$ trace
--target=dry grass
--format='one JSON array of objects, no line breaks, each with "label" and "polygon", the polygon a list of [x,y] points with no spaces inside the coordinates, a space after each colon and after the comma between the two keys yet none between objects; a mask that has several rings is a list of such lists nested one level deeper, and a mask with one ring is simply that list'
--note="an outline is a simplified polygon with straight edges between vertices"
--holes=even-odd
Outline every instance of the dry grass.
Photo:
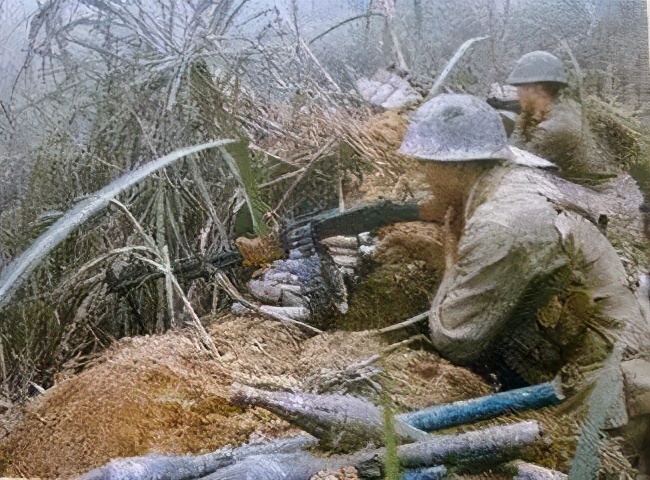
[{"label": "dry grass", "polygon": [[400,201],[412,198],[418,199],[426,190],[422,170],[416,162],[397,153],[407,129],[409,121],[397,111],[389,111],[369,117],[363,122],[348,123],[343,134],[345,139],[366,168],[366,173],[359,178],[348,177],[344,191],[347,205],[352,206],[385,198]]},{"label": "dry grass", "polygon": [[424,351],[409,350],[387,357],[382,364],[387,376],[387,388],[395,405],[402,410],[411,410],[423,408],[438,404],[468,399],[489,394],[491,389],[480,377],[465,369],[454,365],[436,356]]},{"label": "dry grass", "polygon": [[434,223],[418,222],[405,222],[386,227],[380,230],[380,242],[374,257],[381,264],[391,263],[395,264],[406,261],[423,261],[427,268],[433,271],[440,271],[444,268],[443,251],[443,236],[440,226]]},{"label": "dry grass", "polygon": [[[404,348],[382,358],[379,364],[382,369],[382,383],[387,389],[395,406],[403,411],[427,407],[436,404],[475,397],[489,393],[489,387],[480,377],[461,367],[457,367],[434,354],[423,350],[412,350]],[[382,337],[368,332],[350,332],[340,331],[320,335],[304,342],[302,352],[296,374],[302,378],[329,370],[343,369],[358,360],[367,358],[380,351],[387,345]]]},{"label": "dry grass", "polygon": [[348,330],[363,330],[388,326],[428,310],[443,270],[443,256],[440,229],[438,225],[424,222],[407,222],[393,225],[380,230],[380,243],[373,258],[376,263],[350,293],[350,310],[339,322],[337,327]]},{"label": "dry grass", "polygon": [[116,457],[140,455],[153,451],[169,453],[202,452],[216,449],[229,443],[241,443],[270,417],[263,412],[245,412],[230,405],[225,387],[229,379],[224,370],[204,356],[189,339],[179,334],[168,334],[163,336],[138,338],[120,342],[105,353],[100,361],[81,374],[62,382],[30,406],[22,424],[3,442],[2,450],[5,461],[5,474],[38,476],[50,478],[72,476]]},{"label": "dry grass", "polygon": [[380,172],[393,175],[403,173],[407,170],[411,161],[407,158],[397,153],[408,128],[408,120],[402,115],[396,111],[388,111],[370,117],[362,124],[352,124],[348,126],[347,139],[357,150],[363,158],[374,164]]}]

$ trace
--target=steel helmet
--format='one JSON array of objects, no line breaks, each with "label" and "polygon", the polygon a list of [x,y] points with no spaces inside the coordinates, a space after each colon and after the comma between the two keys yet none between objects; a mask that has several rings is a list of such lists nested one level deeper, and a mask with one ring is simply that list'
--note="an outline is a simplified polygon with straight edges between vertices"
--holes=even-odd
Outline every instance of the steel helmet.
[{"label": "steel helmet", "polygon": [[457,162],[479,160],[506,160],[525,165],[547,168],[554,168],[554,164],[527,152],[508,146],[506,132],[499,113],[478,97],[465,94],[440,94],[417,108],[398,153],[424,160],[447,162]]},{"label": "steel helmet", "polygon": [[511,85],[519,85],[543,82],[552,82],[561,84],[565,86],[568,85],[568,77],[562,60],[548,52],[542,51],[535,51],[523,55],[516,63],[511,73],[506,82]]}]

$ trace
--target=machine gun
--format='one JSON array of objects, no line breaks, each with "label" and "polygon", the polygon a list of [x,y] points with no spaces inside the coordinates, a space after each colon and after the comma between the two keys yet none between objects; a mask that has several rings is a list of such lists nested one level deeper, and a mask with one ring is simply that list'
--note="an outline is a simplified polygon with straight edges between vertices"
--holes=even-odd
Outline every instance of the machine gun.
[{"label": "machine gun", "polygon": [[337,209],[330,210],[317,215],[299,218],[287,225],[280,236],[284,250],[287,254],[293,250],[297,250],[305,256],[316,252],[320,241],[330,237],[339,236],[356,235],[396,223],[422,220],[418,205],[414,203],[400,204],[387,200],[380,201],[341,212]]},{"label": "machine gun", "polygon": [[[420,220],[418,205],[410,203],[400,204],[385,200],[341,212],[337,208],[319,214],[301,217],[287,224],[281,231],[279,237],[286,254],[293,250],[299,252],[301,257],[307,257],[320,252],[320,242],[325,238],[341,235],[354,235],[373,230],[395,223]],[[204,257],[182,259],[172,263],[172,270],[179,279],[190,280],[201,278],[207,279],[214,271],[240,266],[244,259],[238,251],[226,251]],[[153,279],[162,277],[164,273],[157,270],[143,271],[141,266],[126,269],[119,277],[111,276],[106,279],[111,291],[123,291]]]}]

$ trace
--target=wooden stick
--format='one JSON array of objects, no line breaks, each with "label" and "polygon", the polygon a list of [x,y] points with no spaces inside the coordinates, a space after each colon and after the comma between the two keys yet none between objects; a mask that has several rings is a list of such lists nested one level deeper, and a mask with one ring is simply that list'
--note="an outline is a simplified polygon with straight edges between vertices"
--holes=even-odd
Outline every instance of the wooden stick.
[{"label": "wooden stick", "polygon": [[432,436],[431,440],[404,445],[398,447],[398,456],[403,467],[420,467],[424,465],[436,465],[461,463],[465,460],[478,459],[501,458],[510,452],[515,452],[534,443],[541,438],[542,434],[539,424],[535,421],[527,421],[504,426],[497,426],[456,435],[448,435]]},{"label": "wooden stick", "polygon": [[424,312],[409,319],[400,323],[396,324],[386,327],[377,330],[377,333],[383,334],[399,330],[421,322],[429,318],[429,312]]}]

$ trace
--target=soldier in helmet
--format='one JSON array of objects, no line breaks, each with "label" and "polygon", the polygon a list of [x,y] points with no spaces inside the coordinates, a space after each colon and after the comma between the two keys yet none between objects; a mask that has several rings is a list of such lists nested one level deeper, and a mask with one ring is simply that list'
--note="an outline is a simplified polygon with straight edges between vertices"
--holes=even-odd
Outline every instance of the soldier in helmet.
[{"label": "soldier in helmet", "polygon": [[[619,328],[645,325],[637,299],[627,285],[625,271],[616,253],[598,227],[598,217],[607,214],[608,206],[597,193],[559,178],[548,170],[554,167],[553,163],[509,145],[499,115],[484,102],[470,95],[440,95],[418,108],[399,152],[426,163],[428,177],[434,194],[447,207],[447,265],[440,288],[435,295],[430,313],[431,342],[449,359],[460,364],[473,364],[498,359],[498,363],[506,362],[524,381],[533,382],[552,376],[562,369],[579,368],[606,358],[611,348],[608,338]],[[454,174],[465,180],[461,194],[448,199],[443,188]],[[565,295],[562,288],[574,288],[580,295]]]},{"label": "soldier in helmet", "polygon": [[530,120],[540,122],[546,118],[551,110],[553,102],[557,100],[561,90],[568,86],[568,78],[562,61],[550,53],[542,51],[534,51],[523,56],[519,59],[507,80],[508,84],[516,87],[521,109],[530,116]]},{"label": "soldier in helmet", "polygon": [[535,51],[523,55],[516,63],[507,80],[508,84],[516,87],[521,110],[513,138],[513,143],[554,162],[560,167],[562,176],[578,183],[595,186],[604,178],[608,178],[620,173],[621,169],[616,167],[606,153],[598,149],[594,138],[583,118],[580,104],[562,94],[568,84],[568,78],[563,62],[549,52]]},{"label": "soldier in helmet", "polygon": [[[650,340],[650,326],[639,302],[627,284],[625,271],[619,257],[599,228],[598,219],[607,214],[611,204],[607,197],[558,177],[552,170],[553,164],[529,153],[507,145],[506,134],[498,113],[480,99],[467,95],[439,95],[419,108],[401,146],[400,152],[425,164],[433,194],[446,206],[447,246],[446,268],[440,286],[433,299],[429,316],[431,341],[441,354],[456,364],[485,365],[500,372],[509,385],[542,381],[560,373],[570,395],[585,387],[584,372],[592,370],[615,352],[619,360],[638,354]],[[599,391],[608,407],[607,427],[621,427],[627,423],[622,375],[616,368],[613,382]],[[465,180],[460,195],[447,197],[445,187],[454,175]],[[637,359],[633,364],[624,362],[623,371],[649,364]],[[628,405],[638,405],[643,394],[628,395]],[[633,412],[629,417],[645,418],[650,412],[646,404],[645,413]]]}]

